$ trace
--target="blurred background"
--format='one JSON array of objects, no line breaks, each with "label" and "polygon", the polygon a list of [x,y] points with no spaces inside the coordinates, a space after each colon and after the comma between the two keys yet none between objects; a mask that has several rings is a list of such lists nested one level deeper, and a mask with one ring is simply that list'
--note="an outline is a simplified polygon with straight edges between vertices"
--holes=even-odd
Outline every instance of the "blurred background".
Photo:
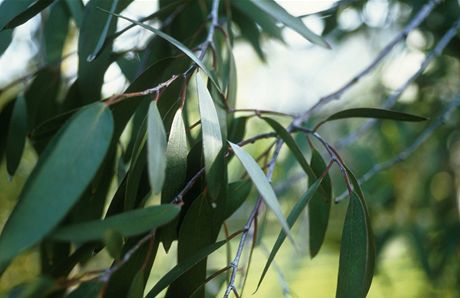
[{"label": "blurred background", "polygon": [[[460,125],[458,109],[454,109],[438,128],[433,125],[460,90],[460,37],[455,29],[447,45],[403,91],[391,109],[424,115],[430,118],[429,122],[407,123],[379,121],[359,135],[348,137],[367,121],[360,119],[334,121],[320,128],[321,135],[336,147],[346,164],[360,177],[382,162],[390,161],[413,144],[425,129],[433,126],[433,132],[426,141],[419,144],[407,159],[384,170],[378,170],[362,185],[369,207],[376,240],[378,260],[375,277],[368,297],[460,297]],[[295,114],[308,109],[322,96],[335,91],[371,62],[392,38],[398,35],[428,1],[413,0],[325,1],[283,1],[277,1],[292,14],[300,17],[313,31],[326,37],[333,49],[327,50],[311,45],[291,29],[282,30],[284,42],[270,39],[262,32],[258,44],[249,44],[243,37],[235,43],[234,52],[238,75],[237,108],[263,109]],[[309,121],[311,126],[339,108],[360,107],[379,107],[420,69],[422,63],[460,16],[459,0],[445,0],[435,7],[419,27],[408,34],[406,39],[393,49],[381,64],[344,94],[343,98],[315,112]],[[312,261],[308,253],[308,214],[295,227],[296,238],[300,240],[302,249],[297,253],[288,242],[282,248],[262,287],[254,297],[334,297],[336,289],[341,232],[347,203],[332,206],[326,244]],[[39,15],[14,30],[12,42],[0,57],[0,110],[8,109],[12,99],[31,79],[25,76],[46,63],[40,50],[44,20],[47,16]],[[284,147],[273,181],[286,212],[304,191],[307,182],[293,158]],[[4,224],[15,203],[23,182],[34,166],[37,158],[27,143],[26,151],[14,178],[8,177],[3,159],[0,166],[0,227]],[[38,273],[38,254],[33,251],[18,258],[0,280],[0,296],[14,285],[32,279]],[[277,224],[269,225],[273,219],[269,213],[263,238],[254,253],[245,292],[249,296],[254,291],[261,271],[278,232]],[[70,33],[65,44],[61,68],[64,85],[70,85],[76,77],[78,61],[77,51],[78,29],[70,22]],[[134,48],[143,46],[152,35],[145,30],[135,28],[128,31],[115,41],[114,51],[127,51],[128,59],[137,59]],[[118,65],[114,62],[106,71],[102,93],[104,97],[122,92],[129,84]],[[148,0],[136,0],[123,11],[123,15],[138,18],[152,13],[159,3]],[[174,257],[162,255],[151,274],[151,285],[176,263]],[[233,230],[242,227],[253,204],[251,200],[231,218],[229,225]],[[345,187],[337,168],[333,167],[332,174],[335,196],[340,197]],[[250,121],[246,137],[270,130],[260,121]],[[226,260],[224,251],[212,255],[209,270],[222,268]],[[105,267],[108,259],[102,255],[97,261],[87,265],[87,269]],[[209,284],[208,291],[214,296],[222,291],[217,280]],[[252,153],[262,152],[268,143],[261,142],[247,148]],[[129,25],[124,20],[118,20],[119,30]],[[298,138],[308,156],[306,139]],[[243,255],[243,263],[248,259]]]}]

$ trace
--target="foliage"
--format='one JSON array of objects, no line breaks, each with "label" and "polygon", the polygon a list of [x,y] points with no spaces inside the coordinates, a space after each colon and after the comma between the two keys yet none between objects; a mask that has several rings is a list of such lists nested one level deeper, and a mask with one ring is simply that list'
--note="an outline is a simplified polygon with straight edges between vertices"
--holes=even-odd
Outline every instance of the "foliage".
[{"label": "foliage", "polygon": [[[408,158],[460,104],[458,95],[437,116],[427,108],[395,106],[398,98],[412,82],[435,91],[437,78],[451,75],[440,67],[436,75],[424,72],[430,62],[446,51],[459,50],[457,32],[460,24],[455,13],[436,23],[434,8],[449,12],[458,11],[458,4],[429,1],[421,6],[419,1],[394,1],[413,8],[407,24],[365,69],[336,91],[319,99],[312,108],[295,115],[263,110],[237,110],[236,105],[237,73],[233,49],[235,42],[248,42],[263,60],[267,59],[261,47],[262,38],[282,39],[283,26],[292,29],[314,45],[328,51],[332,43],[309,29],[301,19],[290,14],[275,1],[160,0],[156,11],[137,21],[122,14],[133,0],[90,0],[85,4],[80,0],[4,0],[0,5],[0,55],[13,40],[12,31],[39,13],[43,18],[43,36],[38,42],[44,63],[35,71],[3,88],[0,100],[0,155],[10,176],[15,176],[28,143],[39,158],[22,189],[0,235],[0,275],[11,268],[11,263],[27,251],[36,250],[40,253],[40,273],[35,280],[16,286],[9,292],[10,297],[141,297],[154,297],[162,293],[167,297],[206,297],[206,283],[228,273],[222,285],[224,296],[241,295],[236,282],[242,254],[252,236],[248,266],[253,252],[268,232],[263,228],[273,215],[279,231],[256,288],[265,286],[263,281],[286,237],[299,251],[298,238],[292,229],[303,213],[309,215],[309,250],[312,258],[318,254],[325,241],[335,194],[345,189],[345,195],[335,197],[335,203],[349,197],[341,239],[337,297],[365,297],[371,286],[377,257],[396,229],[389,227],[372,229],[372,219],[395,210],[394,195],[385,195],[384,208],[368,203],[361,186],[376,174]],[[316,111],[343,94],[376,67],[390,51],[418,26],[438,41],[416,74],[386,100],[382,108],[360,107],[337,109],[325,116]],[[323,128],[350,118],[372,118],[395,124],[402,131],[411,127],[425,128],[421,135],[399,153],[381,152],[371,171],[357,179],[353,173],[356,167],[362,173],[359,161],[351,163],[323,133]],[[428,242],[425,226],[409,221],[407,229],[412,238],[426,272],[434,281],[458,249],[458,217],[451,221],[444,217],[450,207],[440,206],[435,218],[448,232]],[[275,168],[286,167],[279,157],[284,143],[307,181],[302,196],[293,198],[293,206],[287,214],[272,186]],[[325,34],[338,30],[330,39],[337,43],[351,33],[340,29],[336,21],[345,9],[363,10],[363,2],[339,1],[329,10],[317,14],[325,17]],[[117,65],[130,83],[124,93],[102,98],[101,93],[105,75],[110,65]],[[161,247],[175,257],[170,247],[177,243],[177,264],[149,288],[147,282]],[[69,40],[77,31],[78,35],[78,70],[76,78],[70,83],[63,78],[61,71],[67,57],[62,54]],[[135,26],[153,33],[146,42],[124,52],[114,52],[113,43]],[[209,274],[208,257],[225,246],[229,250],[237,238],[237,248],[224,267]],[[86,265],[105,253],[111,258],[106,267],[96,271],[84,270]],[[244,208],[250,208],[245,223],[231,231],[227,223]],[[246,126],[255,121],[262,121],[270,131],[246,137]],[[342,141],[353,142],[378,122],[371,120]],[[442,247],[443,260],[430,262],[430,244]],[[245,147],[255,143],[264,148],[255,158]],[[378,135],[381,148],[394,146],[399,140],[387,141],[384,135]],[[131,24],[117,32],[117,23],[122,19]],[[434,120],[426,125],[428,119],[417,114],[429,115]],[[333,165],[337,166],[339,175],[330,171]],[[432,179],[426,174],[419,181]],[[362,25],[354,31],[369,29]],[[388,178],[383,185],[395,183]]]}]

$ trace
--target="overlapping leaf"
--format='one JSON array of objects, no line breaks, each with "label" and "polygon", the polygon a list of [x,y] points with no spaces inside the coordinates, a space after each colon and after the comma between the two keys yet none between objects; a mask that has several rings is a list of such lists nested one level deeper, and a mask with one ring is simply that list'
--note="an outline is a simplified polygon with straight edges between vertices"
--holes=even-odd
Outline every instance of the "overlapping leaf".
[{"label": "overlapping leaf", "polygon": [[152,193],[155,194],[161,192],[165,177],[166,165],[166,149],[167,145],[166,140],[166,134],[161,116],[158,110],[156,101],[152,101],[149,106],[147,130],[148,150],[147,149],[148,157],[148,168],[150,183],[152,189]]},{"label": "overlapping leaf", "polygon": [[7,170],[10,176],[13,176],[20,162],[24,149],[26,139],[27,131],[27,111],[25,99],[24,95],[20,94],[16,100],[10,122],[6,149],[7,165]]},{"label": "overlapping leaf", "polygon": [[0,239],[0,271],[2,271],[13,257],[37,243],[51,231],[61,221],[89,184],[103,160],[110,145],[113,131],[113,120],[110,110],[102,103],[95,103],[79,111],[58,133],[46,148],[22,190],[18,202],[4,227]]}]

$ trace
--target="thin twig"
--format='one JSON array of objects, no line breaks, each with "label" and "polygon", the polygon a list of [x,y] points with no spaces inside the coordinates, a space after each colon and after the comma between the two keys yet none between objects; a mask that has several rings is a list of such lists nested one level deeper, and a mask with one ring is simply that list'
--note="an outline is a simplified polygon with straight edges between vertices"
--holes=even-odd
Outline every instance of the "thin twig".
[{"label": "thin twig", "polygon": [[439,2],[439,0],[431,0],[426,4],[424,5],[408,25],[401,31],[382,49],[374,60],[344,85],[337,90],[327,95],[322,97],[310,108],[298,117],[298,122],[296,125],[300,124],[310,117],[312,112],[334,100],[340,99],[343,94],[354,85],[373,70],[390,52],[396,45],[407,37],[408,33],[420,25],[423,20],[425,20],[434,8]]},{"label": "thin twig", "polygon": [[[406,89],[421,75],[434,59],[441,55],[446,46],[447,46],[453,37],[457,36],[457,32],[460,27],[460,19],[458,19],[439,41],[435,47],[425,58],[417,71],[384,101],[383,108],[391,108]],[[337,142],[336,148],[340,148],[348,145],[352,143],[366,132],[376,124],[378,120],[376,119],[369,120],[356,130],[352,133],[346,136]]]},{"label": "thin twig", "polygon": [[[411,145],[402,151],[396,156],[384,162],[377,164],[371,168],[368,172],[358,179],[359,184],[361,185],[367,182],[374,176],[380,172],[388,169],[401,162],[405,160],[415,152],[435,131],[436,129],[444,123],[449,116],[452,111],[460,105],[460,92],[446,107],[440,115],[433,121],[431,125],[426,128],[417,138]],[[342,200],[346,197],[346,193],[342,193],[336,200],[338,202]]]}]

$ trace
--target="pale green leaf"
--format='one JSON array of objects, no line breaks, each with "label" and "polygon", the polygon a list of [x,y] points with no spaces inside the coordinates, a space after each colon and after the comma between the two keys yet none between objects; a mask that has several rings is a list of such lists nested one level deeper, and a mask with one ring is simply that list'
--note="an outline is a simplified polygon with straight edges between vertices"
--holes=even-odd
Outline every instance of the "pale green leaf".
[{"label": "pale green leaf", "polygon": [[161,192],[165,177],[166,165],[166,149],[167,145],[166,140],[166,134],[162,119],[158,109],[156,101],[152,101],[149,106],[147,130],[148,136],[147,135],[148,143],[148,172],[153,195]]}]

